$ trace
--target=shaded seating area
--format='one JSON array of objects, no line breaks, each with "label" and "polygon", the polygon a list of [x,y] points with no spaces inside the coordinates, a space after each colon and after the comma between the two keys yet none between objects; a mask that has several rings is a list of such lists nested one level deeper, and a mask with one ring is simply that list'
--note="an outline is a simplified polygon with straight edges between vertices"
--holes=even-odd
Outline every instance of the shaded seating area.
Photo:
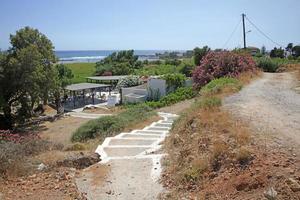
[{"label": "shaded seating area", "polygon": [[63,102],[64,102],[64,107],[67,108],[75,108],[82,107],[89,104],[97,104],[102,103],[106,101],[105,93],[109,92],[107,93],[110,95],[111,90],[112,86],[107,84],[86,83],[77,83],[79,84],[74,84],[68,85],[65,89],[65,94]]}]

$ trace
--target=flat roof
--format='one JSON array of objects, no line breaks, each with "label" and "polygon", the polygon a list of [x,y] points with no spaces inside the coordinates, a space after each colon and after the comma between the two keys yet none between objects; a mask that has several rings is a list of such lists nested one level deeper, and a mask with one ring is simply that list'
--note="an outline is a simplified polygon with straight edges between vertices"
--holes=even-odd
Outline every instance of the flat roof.
[{"label": "flat roof", "polygon": [[80,83],[76,84],[73,84],[66,86],[65,90],[66,88],[66,90],[75,91],[88,89],[92,89],[105,87],[109,87],[111,85],[103,84],[87,83]]},{"label": "flat roof", "polygon": [[122,75],[118,76],[99,76],[85,77],[88,79],[95,80],[104,81],[111,80],[109,81],[113,80],[117,80],[127,77],[127,75]]}]

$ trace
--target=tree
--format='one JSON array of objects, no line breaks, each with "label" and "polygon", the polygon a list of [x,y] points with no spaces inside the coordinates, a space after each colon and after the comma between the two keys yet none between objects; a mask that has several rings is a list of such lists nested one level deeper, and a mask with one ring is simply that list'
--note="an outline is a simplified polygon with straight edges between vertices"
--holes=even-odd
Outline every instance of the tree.
[{"label": "tree", "polygon": [[58,64],[57,66],[56,64],[56,69],[58,74],[58,78],[60,83],[60,87],[63,88],[64,88],[68,85],[71,84],[71,80],[74,76],[74,73],[73,75],[72,70],[65,65],[63,64]]},{"label": "tree", "polygon": [[208,46],[204,46],[203,48],[196,47],[194,50],[194,62],[196,66],[199,66],[201,63],[202,58],[210,51],[210,48]]},{"label": "tree", "polygon": [[74,76],[71,69],[66,66],[62,64],[58,64],[57,66],[56,64],[56,71],[57,75],[54,82],[55,88],[53,94],[54,100],[56,107],[57,113],[59,114],[61,110],[60,111],[61,105],[61,95],[62,91],[67,85],[71,84],[71,80]]},{"label": "tree", "polygon": [[285,49],[287,49],[285,50],[291,53],[293,48],[293,43],[289,43]]},{"label": "tree", "polygon": [[138,56],[134,55],[134,51],[132,50],[127,50],[129,51],[125,51],[115,52],[110,55],[104,59],[96,63],[96,72],[99,76],[106,72],[110,72],[114,75],[126,75],[132,73],[134,70],[142,67],[142,62],[138,61]]},{"label": "tree", "polygon": [[266,55],[266,47],[263,45],[261,49],[261,53],[262,55]]},{"label": "tree", "polygon": [[284,50],[280,47],[281,48],[276,48],[275,46],[275,48],[271,50],[270,54],[271,55],[269,56],[274,58],[275,57],[284,58]]},{"label": "tree", "polygon": [[53,64],[56,60],[54,52],[54,48],[51,42],[44,34],[40,33],[37,29],[33,29],[28,26],[17,31],[15,35],[10,35],[11,48],[8,51],[7,55],[1,57],[2,73],[2,77],[0,80],[0,101],[6,122],[7,126],[11,127],[16,119],[20,122],[24,122],[24,120],[31,116],[34,106],[42,100],[46,104],[50,94],[53,94],[56,89],[56,85],[57,72]]},{"label": "tree", "polygon": [[297,58],[298,57],[300,56],[300,47],[298,44],[296,47],[295,45],[292,49],[292,52],[293,56]]}]

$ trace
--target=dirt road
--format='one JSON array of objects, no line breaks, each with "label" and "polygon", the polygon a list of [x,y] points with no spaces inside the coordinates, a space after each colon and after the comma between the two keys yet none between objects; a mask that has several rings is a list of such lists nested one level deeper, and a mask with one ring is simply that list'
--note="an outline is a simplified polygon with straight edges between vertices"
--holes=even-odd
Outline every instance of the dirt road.
[{"label": "dirt road", "polygon": [[276,144],[286,146],[300,148],[300,94],[298,89],[299,85],[293,73],[264,73],[262,78],[256,80],[249,85],[245,87],[238,93],[226,98],[223,103],[225,108],[239,118],[249,122],[252,127],[256,128],[261,135],[269,135]]}]

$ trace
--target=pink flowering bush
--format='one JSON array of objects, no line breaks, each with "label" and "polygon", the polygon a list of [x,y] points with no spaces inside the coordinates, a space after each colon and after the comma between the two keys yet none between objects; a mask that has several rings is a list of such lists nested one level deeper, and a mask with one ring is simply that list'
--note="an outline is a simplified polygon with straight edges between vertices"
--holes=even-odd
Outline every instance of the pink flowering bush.
[{"label": "pink flowering bush", "polygon": [[245,54],[241,54],[227,51],[219,52],[214,52],[210,51],[201,61],[201,65],[197,67],[193,72],[193,79],[195,88],[200,88],[212,80],[217,78],[224,77],[234,77],[238,76],[242,72],[248,71],[252,71],[256,68],[256,64],[250,55]]},{"label": "pink flowering bush", "polygon": [[39,139],[41,138],[36,134],[32,133],[13,133],[9,130],[0,130],[0,143],[1,141],[17,143],[21,143],[26,140]]}]

